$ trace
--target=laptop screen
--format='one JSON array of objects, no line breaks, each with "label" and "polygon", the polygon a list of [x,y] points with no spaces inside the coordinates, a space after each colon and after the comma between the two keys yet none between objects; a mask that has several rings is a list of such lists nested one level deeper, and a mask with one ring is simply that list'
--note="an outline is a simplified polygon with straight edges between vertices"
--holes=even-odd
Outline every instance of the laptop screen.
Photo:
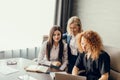
[{"label": "laptop screen", "polygon": [[86,77],[84,76],[77,76],[70,74],[65,74],[59,73],[55,73],[55,80],[86,80]]}]

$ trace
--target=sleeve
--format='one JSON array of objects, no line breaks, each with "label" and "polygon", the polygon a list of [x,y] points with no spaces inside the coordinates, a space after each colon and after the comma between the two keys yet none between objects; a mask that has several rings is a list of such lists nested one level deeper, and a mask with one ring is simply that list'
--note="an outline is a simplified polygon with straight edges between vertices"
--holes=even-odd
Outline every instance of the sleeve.
[{"label": "sleeve", "polygon": [[46,53],[46,49],[47,41],[45,41],[42,45],[40,49],[40,51],[38,57],[38,64],[42,64],[47,63],[51,64],[51,62],[47,60]]},{"label": "sleeve", "polygon": [[110,70],[110,56],[106,53],[105,53],[101,55],[101,64],[100,71],[101,75],[108,72],[109,74]]},{"label": "sleeve", "polygon": [[65,67],[66,69],[68,62],[68,58],[67,49],[67,45],[68,44],[64,43],[64,48],[63,57],[62,61],[63,63],[60,68],[60,70],[65,70]]},{"label": "sleeve", "polygon": [[85,53],[79,53],[79,57],[78,55],[75,65],[78,69],[79,67],[79,71],[80,70],[84,69],[83,62],[84,55],[83,54]]},{"label": "sleeve", "polygon": [[66,39],[67,37],[67,33],[64,33],[62,37],[62,39]]}]

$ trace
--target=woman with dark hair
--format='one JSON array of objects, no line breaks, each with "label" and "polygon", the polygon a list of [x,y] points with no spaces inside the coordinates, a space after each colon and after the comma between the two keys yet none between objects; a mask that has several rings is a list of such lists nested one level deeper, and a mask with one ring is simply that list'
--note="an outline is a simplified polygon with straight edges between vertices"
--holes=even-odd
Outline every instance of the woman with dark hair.
[{"label": "woman with dark hair", "polygon": [[49,36],[48,40],[43,43],[41,48],[40,51],[39,55],[38,56],[38,63],[41,64],[45,62],[49,63],[53,66],[55,66],[61,70],[65,70],[65,69],[67,66],[68,61],[67,50],[67,44],[62,41],[62,31],[60,27],[56,25],[55,25],[51,28],[48,38]]},{"label": "woman with dark hair", "polygon": [[81,55],[79,55],[77,59],[74,67],[72,73],[74,75],[78,75],[80,69],[81,70],[85,70],[85,73],[84,74],[87,78],[87,80],[108,80],[110,71],[110,57],[107,52],[104,51],[102,41],[100,37],[97,33],[97,32],[90,30],[86,31],[85,31],[77,35],[77,42],[78,50],[80,51]]},{"label": "woman with dark hair", "polygon": [[67,33],[63,34],[63,39],[67,42],[68,46],[68,68],[67,72],[70,73],[72,73],[72,70],[77,58],[79,53],[78,52],[76,44],[76,38],[75,38],[78,33],[82,32],[82,27],[81,23],[80,18],[76,16],[72,16],[68,21],[67,26]]}]

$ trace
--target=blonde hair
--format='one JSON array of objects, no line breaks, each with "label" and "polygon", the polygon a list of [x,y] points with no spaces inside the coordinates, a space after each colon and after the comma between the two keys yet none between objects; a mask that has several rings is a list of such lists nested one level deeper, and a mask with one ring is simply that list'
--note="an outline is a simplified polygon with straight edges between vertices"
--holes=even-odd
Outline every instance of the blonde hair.
[{"label": "blonde hair", "polygon": [[75,16],[73,16],[68,20],[67,27],[67,31],[69,35],[70,33],[70,25],[74,23],[78,25],[77,26],[79,27],[79,32],[83,31],[82,30],[82,25],[79,17]]},{"label": "blonde hair", "polygon": [[103,50],[103,46],[102,41],[100,37],[97,32],[91,30],[87,30],[87,31],[82,32],[77,35],[77,43],[78,49],[82,54],[83,52],[81,45],[81,38],[84,37],[87,41],[88,45],[89,43],[90,48],[92,55],[91,53],[91,58],[94,60],[98,58],[101,50]]}]

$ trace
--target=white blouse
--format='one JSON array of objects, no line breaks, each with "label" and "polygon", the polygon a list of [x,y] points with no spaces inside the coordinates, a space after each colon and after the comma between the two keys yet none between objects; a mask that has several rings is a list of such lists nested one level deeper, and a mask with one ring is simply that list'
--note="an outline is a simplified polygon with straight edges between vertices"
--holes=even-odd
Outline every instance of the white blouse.
[{"label": "white blouse", "polygon": [[77,50],[76,37],[74,36],[72,36],[70,42],[70,46],[72,55],[77,55],[78,51]]},{"label": "white blouse", "polygon": [[[51,62],[56,61],[58,61],[59,48],[59,44],[56,48],[53,44],[53,46],[50,53],[50,61],[47,60],[46,53],[47,41],[46,41],[42,44],[38,57],[38,63],[41,63],[39,64],[46,62],[46,63],[50,63],[51,65]],[[65,42],[64,44],[63,56],[62,60],[63,64],[61,65],[60,70],[64,70],[67,66],[68,62],[67,47],[67,45]]]}]

